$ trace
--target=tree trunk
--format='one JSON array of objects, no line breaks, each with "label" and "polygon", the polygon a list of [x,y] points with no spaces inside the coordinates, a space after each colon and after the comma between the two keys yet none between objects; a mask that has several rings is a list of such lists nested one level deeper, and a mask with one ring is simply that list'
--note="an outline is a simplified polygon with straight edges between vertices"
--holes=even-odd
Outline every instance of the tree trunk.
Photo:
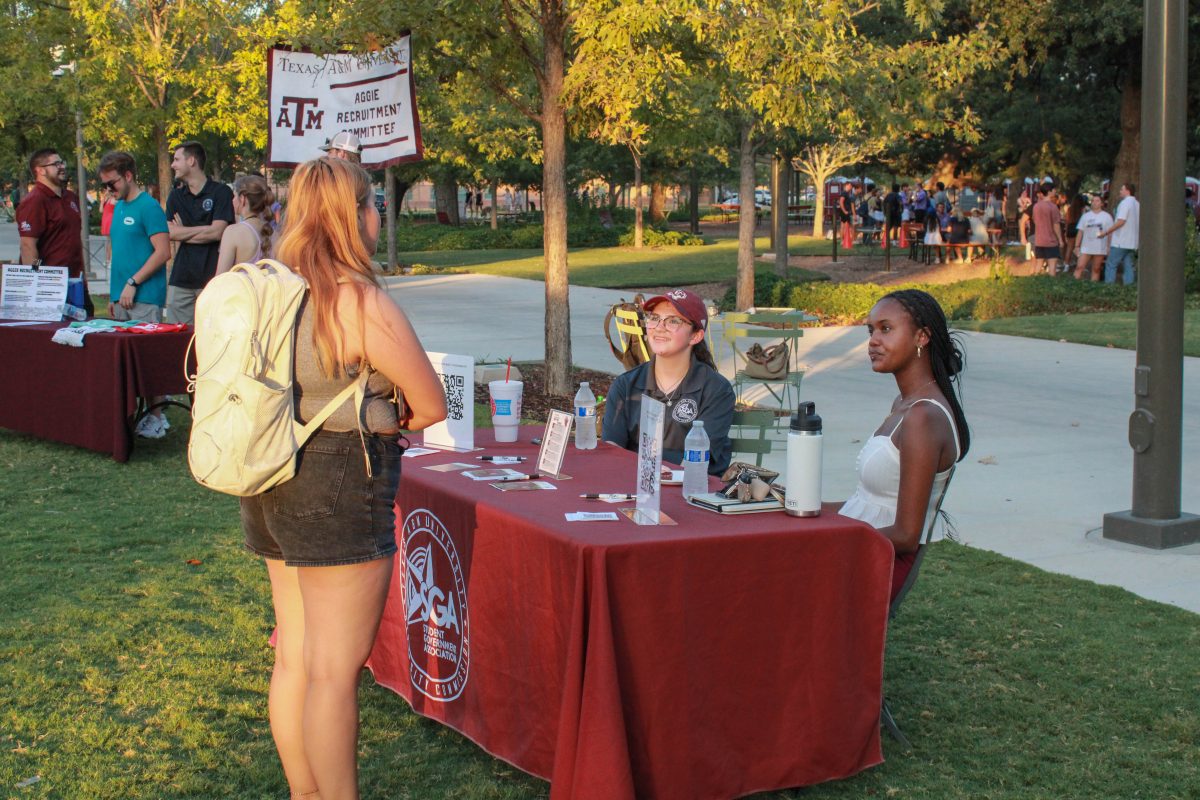
[{"label": "tree trunk", "polygon": [[458,189],[456,182],[451,178],[444,178],[436,181],[434,186],[435,202],[436,211],[441,223],[443,213],[445,216],[445,224],[456,226],[460,224],[457,199]]},{"label": "tree trunk", "polygon": [[642,193],[641,160],[639,155],[635,152],[633,153],[634,163],[634,182],[635,216],[634,243],[635,250],[643,247],[643,226]]},{"label": "tree trunk", "polygon": [[740,199],[738,237],[737,276],[736,305],[738,310],[744,310],[754,305],[754,246],[755,216],[753,203],[755,182],[755,165],[754,122],[747,120],[742,123],[739,157],[740,184],[739,195]]},{"label": "tree trunk", "polygon": [[165,209],[167,199],[173,184],[173,175],[170,165],[171,155],[164,125],[160,123],[154,126],[154,134],[157,162],[157,181],[160,205]]},{"label": "tree trunk", "polygon": [[815,187],[814,202],[814,218],[812,234],[814,238],[823,238],[824,231],[825,201],[825,183],[831,176],[834,170],[830,169],[825,170],[815,167],[812,172],[801,170],[805,175],[813,181]]},{"label": "tree trunk", "polygon": [[622,190],[622,185],[614,183],[609,183],[608,185],[607,206],[610,211],[615,209],[617,206],[619,194]]},{"label": "tree trunk", "polygon": [[701,189],[698,172],[693,168],[690,173],[689,194],[689,224],[690,232],[695,235],[700,235],[699,197]]},{"label": "tree trunk", "polygon": [[666,218],[665,209],[665,186],[660,182],[651,183],[650,208],[649,206],[650,219],[652,223],[660,223],[664,222]]},{"label": "tree trunk", "polygon": [[566,397],[571,394],[571,343],[567,246],[567,210],[565,112],[561,97],[565,75],[565,41],[566,31],[565,8],[556,2],[556,8],[545,15],[544,38],[544,61],[541,114],[543,145],[543,189],[545,281],[545,362],[546,390],[548,394]]},{"label": "tree trunk", "polygon": [[778,156],[774,159],[773,172],[772,208],[774,224],[775,273],[781,277],[786,277],[788,262],[788,189],[791,177],[790,161],[786,157]]},{"label": "tree trunk", "polygon": [[[1115,215],[1116,208],[1120,201],[1120,186],[1125,183],[1139,184],[1140,173],[1141,91],[1140,73],[1132,67],[1122,83],[1120,111],[1121,143],[1115,160],[1109,189],[1108,204],[1110,212]],[[1140,58],[1142,47],[1137,47],[1136,58]]]},{"label": "tree trunk", "polygon": [[490,227],[493,231],[498,229],[498,216],[497,203],[499,180],[493,179],[490,183],[490,194],[491,198],[490,209]]}]

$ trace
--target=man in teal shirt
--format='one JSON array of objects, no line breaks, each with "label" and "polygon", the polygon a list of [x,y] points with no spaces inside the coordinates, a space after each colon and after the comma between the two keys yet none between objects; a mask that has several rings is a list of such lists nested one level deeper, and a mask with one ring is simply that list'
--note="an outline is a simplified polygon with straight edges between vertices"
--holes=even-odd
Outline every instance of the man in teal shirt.
[{"label": "man in teal shirt", "polygon": [[[128,152],[114,151],[103,155],[99,165],[99,177],[102,184],[111,191],[117,200],[110,230],[110,315],[117,320],[161,323],[166,299],[166,263],[171,255],[167,219],[161,207],[149,194],[142,191],[136,182],[136,160]],[[148,438],[162,438],[169,426],[160,408],[154,408],[153,412],[144,416],[134,430],[138,435]]]},{"label": "man in teal shirt", "polygon": [[130,153],[115,151],[102,156],[99,167],[100,182],[117,198],[110,233],[111,259],[110,276],[110,314],[114,319],[153,322],[161,322],[166,298],[166,263],[171,255],[167,222],[164,212],[156,201],[139,187],[136,180],[136,161]]}]

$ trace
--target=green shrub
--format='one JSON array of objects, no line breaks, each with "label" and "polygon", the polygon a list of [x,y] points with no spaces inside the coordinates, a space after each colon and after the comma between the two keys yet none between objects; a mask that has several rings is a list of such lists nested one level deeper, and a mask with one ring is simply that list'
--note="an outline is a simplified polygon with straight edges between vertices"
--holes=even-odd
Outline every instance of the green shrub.
[{"label": "green shrub", "polygon": [[[703,246],[705,243],[704,239],[689,232],[651,227],[643,227],[643,245],[649,247],[672,246]],[[620,235],[618,242],[621,246],[634,246],[635,231],[631,228]]]},{"label": "green shrub", "polygon": [[1186,237],[1185,262],[1185,291],[1189,293],[1200,292],[1200,234],[1190,220],[1185,221]]},{"label": "green shrub", "polygon": [[[756,279],[755,304],[765,306],[785,306],[804,309],[828,325],[861,324],[878,298],[896,289],[917,288],[928,292],[939,302],[949,319],[972,319],[979,320],[1047,314],[1135,310],[1137,301],[1136,288],[1045,276],[982,278],[948,284],[908,284],[887,287],[871,284],[817,282],[791,283],[769,275]],[[721,309],[733,309],[734,295],[732,289],[721,302]]]}]

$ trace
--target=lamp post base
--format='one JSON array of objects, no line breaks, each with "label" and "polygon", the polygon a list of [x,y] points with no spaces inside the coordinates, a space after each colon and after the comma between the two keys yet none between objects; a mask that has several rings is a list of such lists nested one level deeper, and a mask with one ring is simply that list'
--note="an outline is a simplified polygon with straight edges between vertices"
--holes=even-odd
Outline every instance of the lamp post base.
[{"label": "lamp post base", "polygon": [[1178,518],[1161,520],[1134,516],[1131,510],[1104,514],[1103,533],[1104,538],[1156,549],[1167,549],[1200,542],[1200,516],[1182,512]]}]

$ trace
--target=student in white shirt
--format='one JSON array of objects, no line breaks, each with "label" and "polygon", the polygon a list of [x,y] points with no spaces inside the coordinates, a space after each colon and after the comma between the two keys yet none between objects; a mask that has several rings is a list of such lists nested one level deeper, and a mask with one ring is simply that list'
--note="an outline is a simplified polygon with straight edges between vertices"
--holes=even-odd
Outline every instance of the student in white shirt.
[{"label": "student in white shirt", "polygon": [[1113,217],[1104,209],[1103,198],[1097,193],[1091,198],[1090,209],[1081,216],[1077,224],[1076,251],[1079,255],[1075,274],[1075,278],[1098,281],[1102,280],[1104,263],[1109,251],[1109,240],[1100,236],[1101,231],[1110,229],[1113,225]]},{"label": "student in white shirt", "polygon": [[1117,267],[1121,265],[1123,276],[1123,283],[1129,285],[1135,282],[1136,274],[1134,261],[1139,245],[1139,227],[1140,205],[1135,196],[1135,186],[1131,183],[1124,183],[1120,189],[1121,200],[1118,206],[1114,224],[1100,233],[1101,238],[1108,238],[1111,246],[1105,264],[1105,283],[1115,283]]}]

